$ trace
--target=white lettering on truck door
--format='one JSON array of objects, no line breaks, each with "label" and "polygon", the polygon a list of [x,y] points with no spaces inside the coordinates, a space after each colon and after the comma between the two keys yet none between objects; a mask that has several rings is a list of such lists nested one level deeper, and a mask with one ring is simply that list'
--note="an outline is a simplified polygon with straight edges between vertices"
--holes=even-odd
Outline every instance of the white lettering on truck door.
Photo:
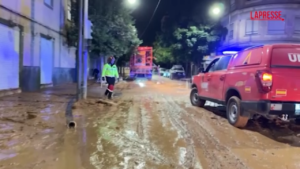
[{"label": "white lettering on truck door", "polygon": [[208,83],[206,82],[202,82],[201,85],[202,90],[203,89],[207,89],[208,87]]},{"label": "white lettering on truck door", "polygon": [[288,53],[289,60],[292,62],[298,62],[296,61],[300,62],[300,54],[294,53]]}]

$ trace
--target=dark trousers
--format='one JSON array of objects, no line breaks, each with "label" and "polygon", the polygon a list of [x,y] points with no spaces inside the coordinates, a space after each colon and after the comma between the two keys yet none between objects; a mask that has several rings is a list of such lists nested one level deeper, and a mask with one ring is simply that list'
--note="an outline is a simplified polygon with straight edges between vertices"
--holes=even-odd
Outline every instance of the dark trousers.
[{"label": "dark trousers", "polygon": [[105,96],[108,96],[108,99],[111,99],[112,97],[112,96],[114,89],[115,81],[115,77],[107,77],[106,75],[106,80],[108,84],[108,86],[105,92]]},{"label": "dark trousers", "polygon": [[94,79],[97,80],[98,80],[98,73],[95,73],[94,75]]}]

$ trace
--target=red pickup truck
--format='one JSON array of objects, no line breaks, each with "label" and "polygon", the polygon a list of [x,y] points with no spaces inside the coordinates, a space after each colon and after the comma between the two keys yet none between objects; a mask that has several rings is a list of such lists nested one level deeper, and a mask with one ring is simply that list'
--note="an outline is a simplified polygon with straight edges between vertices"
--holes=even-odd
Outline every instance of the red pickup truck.
[{"label": "red pickup truck", "polygon": [[195,106],[204,107],[206,101],[209,101],[225,105],[226,107],[228,122],[233,126],[241,128],[245,127],[249,119],[255,116],[263,116],[269,119],[277,119],[289,122],[292,119],[300,120],[300,44],[273,44],[269,45],[258,46],[246,49],[235,55],[228,55],[216,57],[209,65],[206,70],[202,70],[199,74],[193,77],[190,96],[191,103]]}]

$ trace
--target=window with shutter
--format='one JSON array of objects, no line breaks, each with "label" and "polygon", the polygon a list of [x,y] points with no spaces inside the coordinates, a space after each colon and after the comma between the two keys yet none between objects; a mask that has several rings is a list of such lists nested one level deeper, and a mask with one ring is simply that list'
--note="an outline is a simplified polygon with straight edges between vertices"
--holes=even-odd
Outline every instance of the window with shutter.
[{"label": "window with shutter", "polygon": [[296,17],[295,19],[295,23],[293,24],[295,24],[294,33],[299,34],[300,34],[300,17]]},{"label": "window with shutter", "polygon": [[[280,34],[284,34],[285,32],[285,19],[284,21],[278,20],[274,20],[276,21],[268,21],[268,34],[275,34],[273,35]],[[283,18],[285,17],[280,17]]]},{"label": "window with shutter", "polygon": [[258,33],[259,27],[259,23],[261,22],[257,21],[252,21],[253,23],[253,33],[256,33],[254,34]]},{"label": "window with shutter", "polygon": [[246,29],[245,31],[246,35],[255,34],[259,33],[258,32],[259,21],[258,23],[258,21],[248,20],[246,20],[245,29]]},{"label": "window with shutter", "polygon": [[246,20],[246,26],[245,24],[246,30],[246,34],[249,35],[247,34],[252,34],[252,22],[254,21],[250,20]]}]

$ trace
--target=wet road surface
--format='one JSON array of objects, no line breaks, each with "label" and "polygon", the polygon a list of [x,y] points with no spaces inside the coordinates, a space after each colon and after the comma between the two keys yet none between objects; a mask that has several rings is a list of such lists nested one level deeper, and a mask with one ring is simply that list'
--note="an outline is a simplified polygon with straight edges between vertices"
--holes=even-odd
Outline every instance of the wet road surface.
[{"label": "wet road surface", "polygon": [[[30,119],[30,113],[25,116],[24,123],[29,124],[39,123],[44,125],[33,125],[32,128],[20,131],[16,129],[18,125],[26,126],[1,117],[0,146],[0,168],[72,169],[143,169],[173,169],[177,168],[196,169],[227,169],[231,168],[242,169],[300,169],[299,126],[279,126],[262,119],[250,122],[246,129],[241,130],[230,126],[224,117],[224,113],[210,104],[204,109],[191,106],[189,99],[189,90],[184,82],[173,81],[157,77],[152,81],[121,82],[117,87],[119,93],[114,99],[115,105],[105,105],[98,100],[104,90],[98,84],[90,87],[89,99],[76,104],[74,108],[74,115],[77,125],[74,130],[66,129],[62,113],[57,113],[49,117],[53,121],[47,122],[43,113],[36,114],[35,119]],[[52,101],[60,99],[61,104],[55,103],[56,107],[66,105],[64,98],[56,96],[51,96]],[[0,101],[2,106],[9,103],[6,98]],[[26,103],[22,110],[15,109],[16,113],[24,112],[25,106],[30,107]],[[41,110],[32,108],[34,112],[43,112],[45,108]],[[10,125],[11,130],[7,129]]]}]

